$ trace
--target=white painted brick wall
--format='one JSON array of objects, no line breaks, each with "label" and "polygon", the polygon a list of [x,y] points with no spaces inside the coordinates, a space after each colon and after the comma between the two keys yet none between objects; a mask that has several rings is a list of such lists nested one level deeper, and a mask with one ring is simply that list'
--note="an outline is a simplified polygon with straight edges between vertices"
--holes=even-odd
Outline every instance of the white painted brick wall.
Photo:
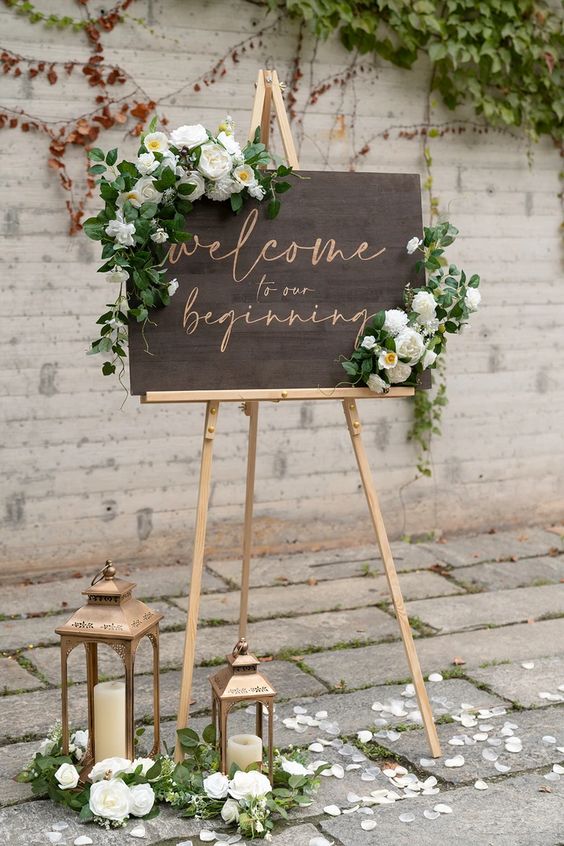
[{"label": "white painted brick wall", "polygon": [[[3,307],[0,319],[2,416],[2,558],[4,570],[95,564],[107,557],[190,556],[202,423],[200,406],[140,407],[134,398],[121,411],[122,391],[99,374],[99,360],[84,356],[95,322],[107,298],[97,273],[97,246],[82,236],[68,238],[64,196],[47,164],[47,142],[43,136],[4,129],[0,136]],[[475,529],[516,522],[562,520],[564,501],[564,386],[563,351],[564,295],[559,260],[558,154],[547,140],[534,147],[534,166],[528,166],[526,142],[505,133],[466,133],[432,140],[435,186],[441,208],[463,233],[455,257],[483,277],[483,309],[465,334],[451,343],[448,367],[450,403],[445,413],[444,434],[433,446],[434,478],[414,482],[414,450],[404,441],[411,414],[409,401],[361,403],[365,435],[391,533]],[[129,12],[147,23],[126,22],[104,39],[107,60],[125,68],[160,105],[172,124],[201,121],[212,127],[228,111],[246,132],[257,68],[270,60],[287,79],[296,51],[298,27],[286,20],[240,57],[214,86],[195,94],[192,83],[235,45],[264,25],[263,10],[244,2],[138,0]],[[257,544],[260,549],[290,540],[295,546],[367,539],[370,530],[339,403],[321,402],[262,407],[257,472]],[[344,88],[337,87],[306,108],[309,87],[344,70],[352,59],[337,42],[317,45],[306,36],[301,59],[304,75],[298,98],[300,157],[304,169],[344,169],[365,142],[387,128],[424,122],[428,70],[423,60],[412,73],[362,59],[366,69]],[[211,542],[215,555],[237,550],[244,492],[246,419],[234,404],[221,408],[215,447]],[[54,87],[42,79],[2,78],[1,104],[56,121],[92,110],[92,91],[77,73]],[[0,5],[0,26],[5,46],[22,55],[50,60],[87,59],[84,37],[33,26]],[[375,138],[358,166],[369,171],[424,171],[421,139],[401,140],[393,129],[388,140]],[[114,129],[100,137],[100,145],[132,152],[136,142]],[[76,5],[57,0],[48,9],[75,15]],[[437,104],[433,114],[437,124],[454,118]]]}]

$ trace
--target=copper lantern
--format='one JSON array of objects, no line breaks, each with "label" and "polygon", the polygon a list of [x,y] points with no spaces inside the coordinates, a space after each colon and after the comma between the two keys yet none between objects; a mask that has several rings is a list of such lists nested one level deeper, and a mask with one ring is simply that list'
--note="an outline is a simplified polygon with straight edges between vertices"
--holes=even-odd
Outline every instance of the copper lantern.
[{"label": "copper lantern", "polygon": [[249,653],[246,640],[242,637],[233,649],[232,653],[226,656],[228,665],[209,678],[212,689],[212,720],[216,729],[220,754],[220,768],[222,773],[227,774],[227,719],[233,706],[245,702],[256,703],[256,735],[263,740],[263,708],[267,709],[268,729],[268,762],[269,778],[272,783],[273,769],[273,728],[275,691],[268,680],[258,671],[259,659]]},{"label": "copper lantern", "polygon": [[[63,754],[68,754],[69,744],[68,681],[67,667],[69,654],[78,646],[84,645],[86,657],[88,717],[88,745],[83,761],[85,774],[101,758],[119,755],[133,760],[135,756],[134,686],[134,667],[136,651],[142,638],[148,637],[152,645],[153,663],[153,696],[154,742],[150,757],[157,755],[160,749],[159,684],[159,623],[163,615],[153,611],[132,596],[135,583],[115,578],[116,571],[110,560],[92,581],[90,586],[81,593],[87,597],[87,603],[74,613],[70,619],[55,630],[61,639],[62,743]],[[122,698],[125,689],[125,700],[117,702],[119,720],[112,722],[117,723],[121,749],[103,755],[102,746],[108,747],[107,741],[101,742],[102,716],[107,721],[111,714],[98,710],[95,704],[100,688],[103,684],[114,685]],[[121,682],[98,684],[98,645],[106,645],[116,652],[123,663],[125,685]],[[98,737],[100,750],[96,751],[96,712],[99,716]]]}]

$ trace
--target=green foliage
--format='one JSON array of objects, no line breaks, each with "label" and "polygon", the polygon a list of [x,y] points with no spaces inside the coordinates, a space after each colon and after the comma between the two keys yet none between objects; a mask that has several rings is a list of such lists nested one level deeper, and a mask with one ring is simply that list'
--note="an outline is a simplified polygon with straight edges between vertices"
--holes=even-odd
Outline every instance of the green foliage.
[{"label": "green foliage", "polygon": [[363,54],[372,53],[403,68],[412,68],[421,54],[426,54],[433,67],[432,84],[450,110],[467,102],[493,126],[522,127],[533,140],[545,134],[561,138],[564,109],[561,71],[559,65],[563,42],[562,19],[548,0],[414,0],[284,0],[291,15],[307,22],[316,34],[324,38],[337,30],[345,47]]}]

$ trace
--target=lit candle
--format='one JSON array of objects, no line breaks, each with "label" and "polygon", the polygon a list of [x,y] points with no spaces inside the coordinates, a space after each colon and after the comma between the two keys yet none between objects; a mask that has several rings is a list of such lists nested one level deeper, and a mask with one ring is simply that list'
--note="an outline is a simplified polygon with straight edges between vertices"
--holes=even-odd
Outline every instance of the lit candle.
[{"label": "lit candle", "polygon": [[230,737],[227,744],[227,772],[234,762],[240,769],[245,770],[251,764],[257,763],[262,764],[263,751],[262,740],[258,736],[241,734]]},{"label": "lit candle", "polygon": [[112,757],[126,757],[126,710],[125,683],[121,681],[109,681],[99,683],[94,686],[94,735],[95,757],[96,762]]}]

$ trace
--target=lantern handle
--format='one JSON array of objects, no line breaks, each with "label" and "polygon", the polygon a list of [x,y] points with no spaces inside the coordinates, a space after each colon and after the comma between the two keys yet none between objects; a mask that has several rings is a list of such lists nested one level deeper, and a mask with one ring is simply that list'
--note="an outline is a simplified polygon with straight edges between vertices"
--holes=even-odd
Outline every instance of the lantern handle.
[{"label": "lantern handle", "polygon": [[248,651],[248,646],[247,642],[245,638],[241,638],[237,643],[233,649],[232,654],[235,657],[242,655],[246,655]]},{"label": "lantern handle", "polygon": [[91,582],[92,587],[103,579],[110,580],[115,576],[116,571],[110,559],[107,559],[106,563],[102,569],[95,575]]}]

